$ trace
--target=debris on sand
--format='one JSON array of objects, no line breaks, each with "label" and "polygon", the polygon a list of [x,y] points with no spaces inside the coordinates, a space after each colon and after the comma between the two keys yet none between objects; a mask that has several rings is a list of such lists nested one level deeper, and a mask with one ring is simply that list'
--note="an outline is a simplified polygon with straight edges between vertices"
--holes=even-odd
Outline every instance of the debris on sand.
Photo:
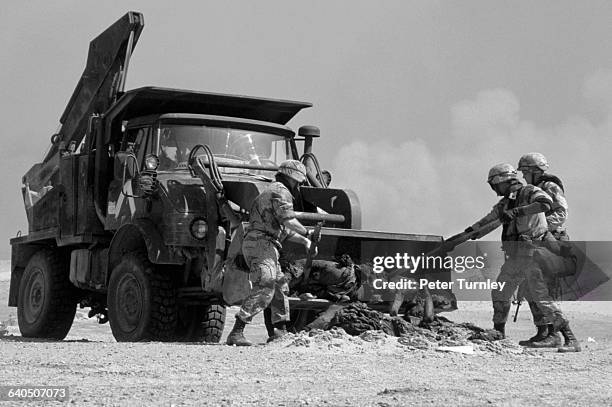
[{"label": "debris on sand", "polygon": [[470,345],[465,345],[463,346],[440,346],[436,348],[437,351],[444,352],[456,353],[465,354],[474,354],[475,352],[474,347]]},{"label": "debris on sand", "polygon": [[503,340],[497,331],[483,329],[470,323],[455,323],[443,317],[436,316],[432,322],[428,323],[421,322],[417,325],[398,317],[392,317],[369,308],[364,303],[352,303],[339,310],[324,329],[314,329],[286,335],[270,344],[274,348],[309,348],[360,351],[397,351],[398,348],[409,351],[416,350],[452,352],[466,354],[489,352],[500,354],[523,354],[523,348],[509,340]]},{"label": "debris on sand", "polygon": [[337,348],[342,347],[346,348],[349,344],[361,341],[360,338],[349,335],[344,330],[336,328],[332,328],[329,330],[320,330],[302,331],[295,334],[289,333],[270,343],[269,346],[274,347],[298,347],[296,348],[302,347],[331,348]]},{"label": "debris on sand", "polygon": [[491,342],[478,339],[459,345],[450,341],[436,341],[436,336],[429,334],[396,337],[381,331],[366,331],[358,336],[349,335],[341,328],[335,327],[329,330],[321,330],[303,331],[296,333],[289,333],[278,339],[266,345],[273,351],[304,351],[314,349],[321,351],[346,352],[355,354],[377,352],[382,354],[389,353],[395,353],[399,351],[418,351],[459,353],[469,355],[473,354],[492,353],[503,355],[514,355],[528,353],[520,346],[509,340],[503,340]]},{"label": "debris on sand", "polygon": [[475,340],[472,342],[477,346],[480,351],[486,352],[490,352],[502,355],[515,354],[531,354],[533,355],[538,354],[533,350],[528,350],[517,344],[509,339],[505,339],[497,341]]},{"label": "debris on sand", "polygon": [[359,335],[366,331],[373,330],[381,330],[390,336],[405,337],[419,337],[442,346],[457,346],[466,345],[468,341],[477,339],[488,341],[492,341],[501,339],[499,332],[492,330],[486,330],[469,323],[458,324],[440,316],[436,316],[433,321],[428,323],[418,320],[417,325],[397,316],[392,317],[368,308],[366,304],[360,303],[353,303],[339,310],[331,321],[329,327],[338,327],[342,328],[351,335]]}]

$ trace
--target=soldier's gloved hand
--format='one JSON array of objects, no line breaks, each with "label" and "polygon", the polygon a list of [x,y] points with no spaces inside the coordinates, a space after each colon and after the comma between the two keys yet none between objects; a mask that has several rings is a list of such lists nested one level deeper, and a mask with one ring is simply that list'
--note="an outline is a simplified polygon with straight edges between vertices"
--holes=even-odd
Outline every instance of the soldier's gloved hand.
[{"label": "soldier's gloved hand", "polygon": [[[464,233],[469,234],[471,234],[476,231],[475,230],[471,225],[464,230]],[[475,240],[479,239],[479,238],[478,234],[475,234],[470,237],[470,240]]]}]

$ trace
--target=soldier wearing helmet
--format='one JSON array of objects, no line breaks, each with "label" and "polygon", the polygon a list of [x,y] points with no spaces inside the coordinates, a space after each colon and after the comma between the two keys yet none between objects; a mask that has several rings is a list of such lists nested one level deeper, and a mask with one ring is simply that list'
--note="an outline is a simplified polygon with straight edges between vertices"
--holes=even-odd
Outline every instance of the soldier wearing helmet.
[{"label": "soldier wearing helmet", "polygon": [[306,180],[306,170],[303,164],[296,160],[288,160],[281,163],[276,174],[276,180],[264,191],[256,197],[251,208],[249,221],[242,245],[242,252],[250,271],[250,279],[253,286],[249,295],[243,302],[239,311],[236,315],[236,322],[227,339],[227,345],[248,346],[252,344],[244,336],[243,332],[245,325],[252,321],[253,316],[270,306],[271,310],[271,321],[275,329],[272,340],[286,332],[286,323],[289,319],[290,314],[288,298],[288,287],[279,263],[279,251],[282,247],[281,243],[286,239],[303,244],[308,252],[312,243],[308,237],[310,232],[294,217],[293,200],[297,193],[299,185]]},{"label": "soldier wearing helmet", "polygon": [[487,215],[465,230],[469,233],[475,232],[475,238],[479,238],[503,224],[502,239],[502,247],[505,253],[506,260],[496,281],[506,283],[501,291],[497,290],[492,291],[493,313],[494,328],[505,337],[505,326],[511,306],[510,300],[514,292],[524,280],[527,285],[529,298],[535,302],[541,311],[546,322],[559,327],[568,322],[550,296],[539,265],[533,258],[535,243],[542,240],[548,229],[544,213],[550,210],[552,203],[551,198],[539,188],[532,185],[524,185],[520,182],[517,172],[512,165],[504,163],[493,166],[489,172],[487,182],[501,199]]},{"label": "soldier wearing helmet", "polygon": [[[566,231],[565,223],[568,215],[568,205],[564,193],[564,189],[562,181],[554,175],[546,173],[549,168],[549,164],[544,154],[533,152],[524,155],[519,159],[518,170],[522,172],[524,178],[528,184],[535,185],[545,191],[552,198],[554,208],[546,213],[546,218],[550,234],[558,241],[569,241],[569,237]],[[553,326],[545,323],[543,315],[535,303],[529,300],[529,304],[537,330],[536,334],[528,340],[519,342],[522,346],[532,346],[549,336],[554,337],[549,341],[556,341],[560,343],[558,336]],[[559,351],[568,352],[576,352],[581,350],[579,343],[568,325],[563,325],[559,329],[564,338],[564,344]],[[554,256],[556,255],[542,248],[541,253],[545,256]],[[518,293],[524,292],[523,286]]]},{"label": "soldier wearing helmet", "polygon": [[519,161],[518,170],[522,172],[524,178],[528,184],[535,185],[542,189],[549,194],[553,201],[553,209],[546,214],[549,229],[554,236],[559,240],[569,240],[566,231],[565,224],[568,214],[568,206],[567,201],[564,195],[564,187],[562,181],[554,175],[546,173],[549,167],[546,157],[540,153],[535,152],[523,155]]}]

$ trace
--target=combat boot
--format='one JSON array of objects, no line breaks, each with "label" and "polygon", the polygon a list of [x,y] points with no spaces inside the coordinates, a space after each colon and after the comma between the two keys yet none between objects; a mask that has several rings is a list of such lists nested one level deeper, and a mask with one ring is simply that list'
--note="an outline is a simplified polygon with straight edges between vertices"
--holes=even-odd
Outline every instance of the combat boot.
[{"label": "combat boot", "polygon": [[494,324],[494,330],[495,330],[501,333],[502,339],[505,339],[505,323],[496,323],[498,324]]},{"label": "combat boot", "polygon": [[563,346],[559,347],[558,352],[564,353],[575,352],[580,352],[581,348],[580,344],[569,327],[569,324],[564,324],[566,325],[559,329],[565,340]]},{"label": "combat boot", "polygon": [[274,324],[274,333],[267,338],[267,343],[269,343],[278,339],[282,337],[288,333],[286,327],[286,323],[284,322],[281,322]]},{"label": "combat boot", "polygon": [[246,324],[240,318],[236,317],[235,323],[231,331],[228,336],[226,341],[227,345],[246,346],[250,346],[253,344],[245,338],[243,332]]},{"label": "combat boot", "polygon": [[547,327],[548,333],[545,338],[539,341],[534,341],[524,346],[532,348],[556,348],[560,347],[562,343],[557,331],[552,324],[548,324]]},{"label": "combat boot", "polygon": [[535,342],[541,341],[545,339],[548,333],[548,329],[546,325],[539,325],[541,326],[536,326],[537,330],[537,334],[527,340],[525,340],[519,341],[519,345],[522,346],[529,346],[530,343]]}]

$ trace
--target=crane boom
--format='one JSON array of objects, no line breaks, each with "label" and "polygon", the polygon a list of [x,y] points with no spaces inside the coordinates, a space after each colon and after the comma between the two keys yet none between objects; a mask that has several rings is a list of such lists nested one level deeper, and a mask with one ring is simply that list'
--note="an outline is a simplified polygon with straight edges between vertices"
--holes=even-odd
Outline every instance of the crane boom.
[{"label": "crane boom", "polygon": [[111,107],[124,90],[127,71],[131,54],[137,42],[144,25],[143,14],[136,12],[128,12],[94,39],[90,43],[88,57],[85,69],[60,119],[61,127],[42,163],[35,164],[24,176],[24,184],[34,188],[39,188],[46,184],[57,170],[59,163],[59,153],[72,143],[78,146],[85,136],[89,119],[92,114],[102,114]]}]

